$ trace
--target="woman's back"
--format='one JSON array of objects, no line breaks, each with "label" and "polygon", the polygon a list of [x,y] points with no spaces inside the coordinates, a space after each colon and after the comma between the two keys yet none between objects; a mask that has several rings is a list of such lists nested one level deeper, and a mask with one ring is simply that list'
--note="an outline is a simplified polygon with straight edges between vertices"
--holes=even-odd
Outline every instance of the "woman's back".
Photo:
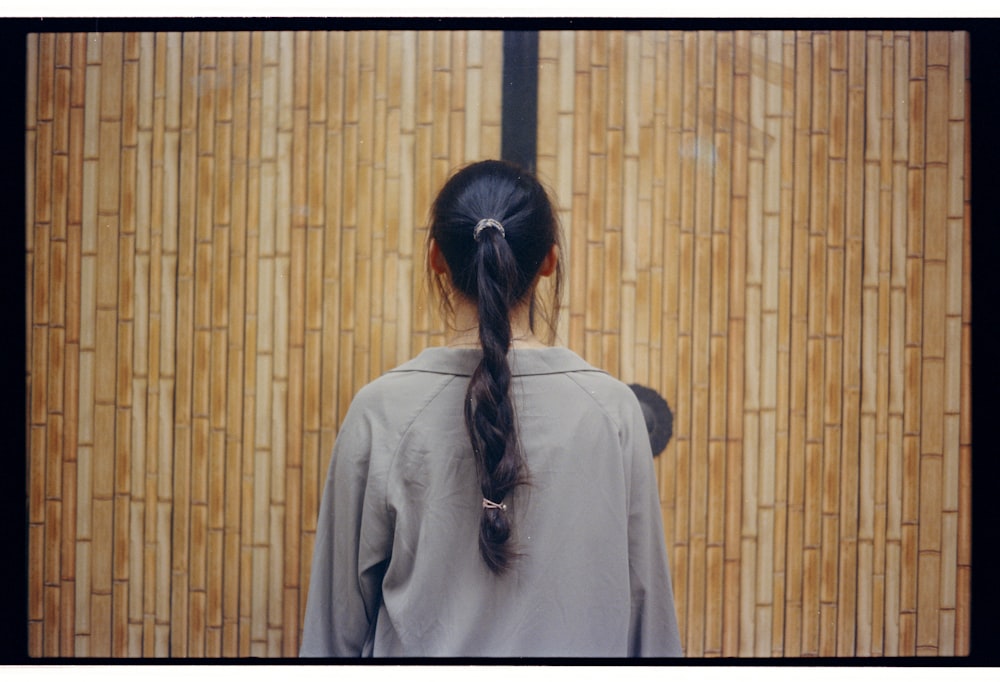
[{"label": "woman's back", "polygon": [[546,191],[532,174],[503,161],[484,161],[462,168],[447,181],[433,203],[428,231],[428,264],[452,330],[448,348],[432,349],[368,385],[356,396],[338,436],[321,505],[301,652],[306,655],[511,656],[680,655],[657,492],[645,423],[636,398],[627,387],[565,349],[545,347],[533,334],[541,307],[536,294],[539,279],[554,276],[549,321],[557,319],[561,277],[558,220]]},{"label": "woman's back", "polygon": [[314,576],[307,609],[303,655],[450,656],[575,656],[680,655],[651,455],[641,411],[631,389],[563,348],[511,350],[512,392],[530,484],[518,487],[505,501],[513,525],[512,545],[517,555],[509,570],[497,576],[482,561],[476,543],[482,499],[461,413],[455,409],[481,356],[477,350],[434,348],[373,382],[358,394],[338,439],[314,549],[330,576]]}]

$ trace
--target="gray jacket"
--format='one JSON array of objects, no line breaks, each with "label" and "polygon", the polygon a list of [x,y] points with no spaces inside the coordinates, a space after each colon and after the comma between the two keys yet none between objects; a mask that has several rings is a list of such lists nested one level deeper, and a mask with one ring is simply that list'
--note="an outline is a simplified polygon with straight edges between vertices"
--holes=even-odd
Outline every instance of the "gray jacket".
[{"label": "gray jacket", "polygon": [[497,578],[480,559],[477,540],[482,501],[462,408],[468,381],[482,354],[474,349],[431,348],[363,388],[355,397],[336,440],[319,515],[300,655],[304,656],[572,656],[682,656],[669,576],[656,480],[646,427],[637,399],[626,385],[564,348],[511,350],[512,388],[521,443],[530,479],[505,500],[513,520],[512,542],[520,556],[512,569]]}]

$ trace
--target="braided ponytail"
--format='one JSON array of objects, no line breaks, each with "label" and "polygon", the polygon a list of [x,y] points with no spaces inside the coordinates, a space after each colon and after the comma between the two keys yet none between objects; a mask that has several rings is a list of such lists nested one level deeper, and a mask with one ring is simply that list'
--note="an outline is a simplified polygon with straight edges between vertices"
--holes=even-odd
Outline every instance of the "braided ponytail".
[{"label": "braided ponytail", "polygon": [[[521,480],[524,463],[517,436],[514,411],[510,395],[511,372],[506,355],[511,344],[510,310],[514,302],[510,285],[516,278],[516,263],[506,241],[496,230],[488,229],[483,234],[477,253],[477,300],[480,341],[483,349],[483,357],[473,374],[466,393],[465,412],[466,424],[473,446],[483,499],[499,504]],[[479,546],[484,560],[492,572],[501,573],[510,565],[513,553],[507,542],[511,532],[511,525],[505,509],[484,505],[480,526]]]},{"label": "braided ponytail", "polygon": [[[517,556],[509,541],[513,528],[504,501],[515,487],[527,481],[527,466],[519,444],[515,412],[511,394],[511,371],[507,357],[512,342],[511,311],[530,296],[530,316],[532,327],[535,313],[534,285],[542,262],[558,239],[558,226],[548,196],[537,180],[517,167],[501,161],[484,161],[465,168],[450,179],[434,202],[429,238],[436,241],[448,265],[450,290],[439,280],[443,303],[448,307],[452,291],[477,305],[478,329],[483,355],[469,382],[463,412],[476,463],[480,488],[484,499],[479,532],[479,550],[487,568],[498,575],[507,570]],[[560,277],[558,265],[555,291],[557,308]]]}]

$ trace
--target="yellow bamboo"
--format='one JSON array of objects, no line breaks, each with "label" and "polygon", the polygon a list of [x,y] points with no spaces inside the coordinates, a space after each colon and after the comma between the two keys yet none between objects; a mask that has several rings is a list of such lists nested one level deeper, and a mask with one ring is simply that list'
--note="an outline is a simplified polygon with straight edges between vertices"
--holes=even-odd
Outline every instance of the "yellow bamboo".
[{"label": "yellow bamboo", "polygon": [[971,561],[970,487],[971,467],[971,357],[970,353],[971,293],[971,221],[969,209],[971,194],[971,147],[969,121],[970,88],[963,82],[969,79],[969,42],[967,33],[953,35],[953,54],[961,53],[962,69],[954,69],[951,80],[962,78],[965,104],[962,117],[965,126],[963,152],[964,181],[963,194],[963,274],[961,399],[960,438],[959,508],[958,521],[959,531],[956,621],[956,637],[955,650],[957,655],[968,655],[970,650],[969,585],[969,565]]},{"label": "yellow bamboo", "polygon": [[[960,546],[965,543],[964,532],[960,531],[961,463],[961,437],[963,325],[964,302],[962,277],[964,238],[964,220],[959,217],[963,212],[965,193],[961,175],[965,168],[963,157],[966,152],[964,120],[949,121],[948,170],[948,213],[946,243],[946,304],[944,366],[944,436],[942,466],[943,472],[941,510],[942,520],[941,571],[938,651],[940,655],[953,655],[964,648],[960,640],[963,635],[962,623],[958,620],[959,566],[964,560],[960,555]],[[957,115],[964,119],[964,51],[960,34],[954,34],[949,41],[949,119]]]},{"label": "yellow bamboo", "polygon": [[907,254],[906,246],[907,190],[907,155],[909,131],[909,35],[899,33],[894,37],[892,90],[895,98],[892,125],[892,217],[889,330],[889,383],[888,390],[887,483],[888,488],[885,537],[885,592],[882,654],[895,656],[899,651],[900,575],[900,542],[902,534],[902,479],[904,387],[905,383],[904,361]]},{"label": "yellow bamboo", "polygon": [[245,332],[243,319],[246,300],[249,296],[242,284],[248,267],[248,219],[247,215],[249,138],[248,134],[250,86],[249,80],[250,36],[246,33],[235,33],[231,40],[220,40],[222,69],[231,97],[219,98],[219,117],[232,122],[231,126],[222,126],[224,136],[231,135],[231,184],[220,191],[231,197],[232,207],[219,215],[230,222],[228,254],[218,253],[218,259],[228,258],[227,281],[219,282],[219,287],[226,287],[228,299],[219,296],[218,305],[225,308],[218,317],[229,325],[229,338],[213,339],[215,351],[224,357],[212,362],[225,363],[228,382],[216,393],[216,431],[213,453],[219,460],[216,486],[226,491],[215,512],[213,545],[220,558],[212,573],[212,584],[216,593],[211,600],[213,627],[221,627],[218,646],[213,642],[212,649],[222,656],[239,656],[238,628],[240,572],[240,513],[241,461],[247,449],[241,438],[242,434],[240,410],[244,392]]},{"label": "yellow bamboo", "polygon": [[[501,33],[41,34],[28,40],[26,284],[30,651],[53,656],[293,655],[298,646],[320,492],[337,428],[358,385],[442,337],[433,300],[424,286],[421,225],[434,190],[458,162],[499,153]],[[563,254],[569,277],[560,337],[597,364],[662,391],[676,415],[674,440],[656,463],[678,610],[688,655],[950,655],[968,652],[971,560],[968,46],[964,33],[566,32],[540,36],[539,169],[556,192],[567,239]]]}]

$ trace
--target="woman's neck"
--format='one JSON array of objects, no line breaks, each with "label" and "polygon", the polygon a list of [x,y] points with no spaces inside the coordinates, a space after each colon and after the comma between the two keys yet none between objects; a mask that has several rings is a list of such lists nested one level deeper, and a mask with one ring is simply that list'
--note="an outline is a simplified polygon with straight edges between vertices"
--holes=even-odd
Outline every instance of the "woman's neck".
[{"label": "woman's neck", "polygon": [[[454,325],[448,336],[447,345],[451,347],[463,347],[476,348],[480,347],[478,332],[478,316],[476,304],[466,299],[456,297],[453,308],[454,312]],[[536,337],[530,328],[530,303],[524,303],[511,311],[511,332],[513,348],[543,348],[548,346]]]}]

